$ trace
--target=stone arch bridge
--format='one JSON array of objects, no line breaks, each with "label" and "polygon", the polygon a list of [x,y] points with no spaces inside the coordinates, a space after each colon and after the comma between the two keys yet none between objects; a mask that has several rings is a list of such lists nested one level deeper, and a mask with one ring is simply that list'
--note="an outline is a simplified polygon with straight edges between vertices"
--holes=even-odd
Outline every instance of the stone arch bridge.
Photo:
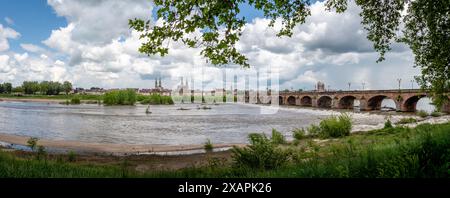
[{"label": "stone arch bridge", "polygon": [[[280,92],[278,98],[279,105],[290,105],[305,106],[321,108],[346,109],[353,109],[355,100],[359,100],[360,104],[359,105],[361,111],[380,110],[383,99],[392,99],[395,103],[397,111],[410,112],[416,111],[416,105],[420,98],[429,96],[429,94],[419,89],[405,89],[401,90],[388,90],[344,91],[331,91],[319,92],[313,91],[291,92]],[[450,112],[450,104],[445,104],[442,109],[443,112]],[[266,100],[265,101],[271,102],[272,100]]]}]

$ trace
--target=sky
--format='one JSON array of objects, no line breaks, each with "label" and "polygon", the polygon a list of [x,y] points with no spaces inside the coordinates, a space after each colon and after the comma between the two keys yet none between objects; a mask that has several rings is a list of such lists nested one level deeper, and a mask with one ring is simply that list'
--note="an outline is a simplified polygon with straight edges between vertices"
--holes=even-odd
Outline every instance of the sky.
[{"label": "sky", "polygon": [[[154,86],[154,78],[161,76],[165,87],[172,88],[176,86],[181,76],[197,81],[203,79],[211,88],[223,86],[217,79],[223,78],[223,67],[238,73],[239,81],[243,80],[246,71],[234,65],[229,65],[219,68],[209,65],[200,54],[200,49],[193,49],[176,42],[170,44],[169,55],[164,57],[143,55],[138,52],[141,41],[138,33],[129,29],[128,19],[137,18],[148,19],[158,23],[152,16],[155,10],[150,0],[98,0],[94,1],[76,0],[0,0],[0,82],[11,82],[15,85],[20,85],[23,80],[35,80],[72,81],[75,87],[134,88],[149,88]],[[272,28],[267,26],[269,22],[263,15],[247,6],[243,6],[240,16],[244,16],[248,22],[236,47],[248,57],[251,68],[278,74],[279,89],[313,89],[318,80],[326,83],[326,88],[346,90],[351,82],[351,89],[361,89],[363,82],[366,89],[391,89],[398,88],[398,78],[402,79],[401,88],[418,87],[412,80],[415,75],[419,75],[421,71],[413,67],[413,56],[409,48],[401,44],[394,44],[391,52],[387,53],[385,62],[377,63],[378,54],[373,50],[372,45],[366,38],[366,32],[360,24],[359,8],[351,2],[348,11],[342,14],[326,11],[323,2],[313,2],[311,9],[312,14],[305,23],[297,26],[292,37],[275,37],[279,22]]]}]

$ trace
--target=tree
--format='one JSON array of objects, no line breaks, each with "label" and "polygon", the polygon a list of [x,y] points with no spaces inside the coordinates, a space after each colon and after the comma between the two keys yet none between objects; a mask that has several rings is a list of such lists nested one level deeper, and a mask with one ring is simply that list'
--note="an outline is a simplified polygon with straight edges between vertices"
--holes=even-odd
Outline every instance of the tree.
[{"label": "tree", "polygon": [[36,81],[24,81],[22,84],[23,92],[26,94],[35,94],[39,89],[39,83]]},{"label": "tree", "polygon": [[42,81],[39,85],[39,89],[41,94],[46,95],[48,95],[50,84],[49,86],[50,82],[46,81]]},{"label": "tree", "polygon": [[69,81],[65,81],[62,86],[63,91],[67,94],[66,95],[71,91],[72,91],[73,88],[71,83]]},{"label": "tree", "polygon": [[[146,40],[139,49],[140,52],[149,55],[159,54],[163,56],[168,53],[168,42],[173,41],[181,41],[190,48],[202,48],[201,54],[216,65],[222,65],[232,63],[241,65],[249,68],[248,59],[237,50],[236,46],[245,23],[245,18],[238,15],[242,4],[246,4],[263,12],[265,17],[271,20],[270,26],[274,26],[275,20],[281,19],[282,26],[277,35],[282,36],[292,36],[294,27],[305,22],[306,18],[310,15],[310,0],[227,0],[219,1],[197,0],[155,0],[157,17],[163,20],[161,25],[155,25],[141,19],[134,19],[129,21],[130,28],[142,33],[140,38]],[[421,67],[422,75],[417,79],[422,88],[429,90],[434,94],[433,98],[438,107],[444,102],[448,101],[448,93],[450,89],[450,30],[450,1],[446,0],[353,0],[361,9],[362,24],[367,31],[367,38],[373,42],[373,47],[380,55],[377,62],[383,61],[385,53],[389,51],[392,42],[402,42],[410,46],[415,56],[415,67]],[[329,11],[334,11],[341,13],[346,11],[348,0],[327,0],[326,4]],[[194,33],[200,33],[201,37],[196,37]],[[396,33],[400,31],[404,33],[400,35]],[[406,9],[406,14],[402,14]]]},{"label": "tree", "polygon": [[10,94],[12,91],[12,84],[10,83],[3,83],[2,88],[3,86],[3,92],[6,93]]}]

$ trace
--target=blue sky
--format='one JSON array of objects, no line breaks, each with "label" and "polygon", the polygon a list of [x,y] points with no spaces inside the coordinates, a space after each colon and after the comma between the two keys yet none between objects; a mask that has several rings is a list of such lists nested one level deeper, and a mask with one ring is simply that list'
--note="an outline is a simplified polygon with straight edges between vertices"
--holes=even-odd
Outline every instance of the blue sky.
[{"label": "blue sky", "polygon": [[57,28],[66,26],[67,22],[65,18],[56,15],[52,7],[48,5],[46,0],[0,0],[0,15],[1,23],[6,25],[7,23],[4,19],[9,18],[13,20],[14,24],[8,26],[14,29],[21,34],[20,40],[11,40],[10,42],[12,50],[20,52],[23,51],[19,45],[21,43],[39,44],[50,36],[52,30]]},{"label": "blue sky", "polygon": [[[150,0],[97,0],[93,1],[81,0],[0,0],[0,24],[4,33],[0,32],[0,82],[9,81],[19,85],[23,80],[50,80],[61,81],[68,80],[81,87],[99,86],[113,88],[136,87],[143,88],[148,87],[156,76],[162,75],[169,86],[175,85],[169,81],[187,73],[196,76],[195,69],[205,64],[205,60],[200,56],[200,49],[190,49],[175,43],[171,44],[168,57],[149,57],[140,55],[137,50],[141,42],[138,34],[130,30],[127,23],[130,18],[147,18],[155,10]],[[360,24],[359,8],[351,3],[349,9],[345,14],[339,14],[327,12],[322,2],[313,2],[311,8],[312,14],[305,23],[296,27],[292,38],[277,38],[275,30],[266,27],[268,22],[261,13],[248,6],[242,6],[240,16],[245,16],[248,22],[238,45],[242,52],[247,56],[252,67],[262,69],[276,66],[280,68],[280,88],[301,88],[312,89],[317,81],[323,81],[333,89],[346,89],[348,81],[357,86],[365,82],[367,88],[384,89],[396,87],[396,78],[402,78],[406,88],[413,76],[419,74],[418,69],[413,69],[413,58],[409,49],[401,45],[393,45],[394,50],[387,54],[387,60],[379,64],[375,64],[378,54],[372,50],[372,44],[367,41],[365,32]],[[212,74],[219,71],[212,69],[210,78],[216,78]],[[11,32],[20,34],[20,37],[11,36]]]}]

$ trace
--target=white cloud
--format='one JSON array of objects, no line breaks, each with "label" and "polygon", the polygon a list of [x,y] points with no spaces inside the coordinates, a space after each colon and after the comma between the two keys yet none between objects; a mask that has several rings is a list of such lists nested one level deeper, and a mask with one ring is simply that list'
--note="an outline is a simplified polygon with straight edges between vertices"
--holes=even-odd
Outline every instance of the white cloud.
[{"label": "white cloud", "polygon": [[9,61],[10,57],[7,55],[0,55],[0,73],[6,73],[10,71],[11,69]]},{"label": "white cloud", "polygon": [[[142,42],[139,38],[139,33],[128,29],[128,18],[147,18],[151,16],[151,3],[146,0],[123,1],[113,0],[86,1],[78,0],[48,0],[48,4],[53,7],[57,14],[66,18],[68,22],[67,26],[53,30],[50,36],[43,43],[49,50],[37,45],[25,44],[20,45],[29,53],[10,53],[7,61],[5,56],[0,70],[7,72],[5,79],[13,79],[17,82],[24,80],[72,80],[76,86],[86,87],[99,86],[108,88],[119,87],[152,87],[154,78],[158,76],[164,76],[163,84],[171,88],[178,82],[179,76],[193,76],[198,80],[202,78],[201,68],[208,66],[200,54],[200,49],[190,49],[179,43],[171,42],[168,56],[163,57],[142,55],[137,51]],[[308,18],[307,22],[295,28],[292,38],[276,37],[276,29],[281,25],[277,22],[274,29],[267,27],[269,20],[257,18],[245,26],[241,39],[236,46],[249,58],[250,66],[264,70],[270,68],[274,71],[279,70],[281,88],[312,89],[317,81],[323,81],[333,89],[346,89],[349,81],[355,89],[361,86],[362,82],[366,82],[366,88],[377,89],[387,89],[396,87],[396,78],[408,79],[420,73],[413,66],[413,57],[411,51],[400,45],[395,45],[393,52],[388,53],[386,61],[379,64],[375,63],[378,57],[360,24],[359,9],[352,2],[347,13],[339,14],[326,11],[323,2],[317,2],[312,5],[312,16]],[[205,68],[205,81],[212,81],[221,77],[220,68]],[[9,37],[0,36],[0,44],[8,39],[16,38],[20,35],[12,36],[10,28]],[[235,68],[234,64],[227,68]],[[0,30],[5,29],[0,25]]]},{"label": "white cloud", "polygon": [[73,40],[82,43],[88,43],[105,44],[121,36],[128,36],[129,34],[128,20],[134,18],[150,18],[152,5],[150,1],[146,0],[131,0],[127,1],[119,0],[97,0],[93,1],[79,0],[48,0],[48,4],[53,7],[57,14],[64,17],[72,24],[76,27],[73,31]]},{"label": "white cloud", "polygon": [[17,32],[13,29],[7,27],[3,27],[2,23],[1,25],[0,23],[0,52],[5,51],[9,49],[9,44],[8,39],[17,39],[19,36],[20,38],[20,33]]},{"label": "white cloud", "polygon": [[46,51],[45,49],[39,46],[32,44],[27,44],[23,43],[25,44],[20,44],[21,48],[22,48],[27,51],[29,52],[36,53],[45,53]]}]

